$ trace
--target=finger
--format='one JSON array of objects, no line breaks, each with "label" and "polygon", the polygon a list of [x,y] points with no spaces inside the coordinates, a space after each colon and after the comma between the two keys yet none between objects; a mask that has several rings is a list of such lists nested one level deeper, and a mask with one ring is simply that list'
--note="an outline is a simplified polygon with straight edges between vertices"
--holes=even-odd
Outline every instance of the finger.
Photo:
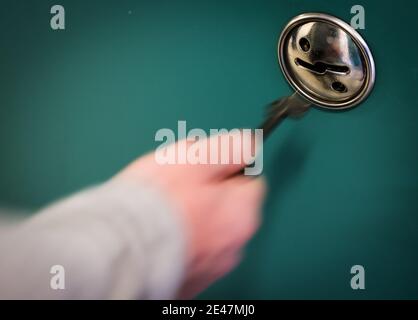
[{"label": "finger", "polygon": [[206,160],[205,164],[201,166],[189,166],[188,170],[194,174],[198,174],[202,179],[212,179],[221,180],[229,177],[254,162],[256,151],[260,149],[260,143],[262,143],[262,136],[254,135],[253,131],[249,129],[238,130],[234,129],[227,133],[209,136],[209,138],[198,141],[194,144],[190,145],[188,152],[196,150],[205,150]]},{"label": "finger", "polygon": [[[188,176],[191,176],[188,166],[179,163],[178,159],[182,157],[181,153],[184,148],[187,151],[189,147],[195,143],[195,141],[185,139],[169,145],[157,151],[149,153],[137,159],[127,166],[118,176],[128,176],[132,175],[138,177],[153,180],[153,177],[158,176],[166,177],[166,183],[171,183],[171,180],[178,180],[179,177],[186,177],[185,181],[189,181]],[[174,158],[166,163],[162,163],[160,157],[166,156],[167,160],[171,157],[168,155],[174,155]]]},{"label": "finger", "polygon": [[[131,164],[128,168],[128,172],[138,172],[144,175],[152,176],[157,172],[170,178],[177,179],[180,175],[185,181],[192,182],[198,182],[211,180],[215,179],[220,180],[230,177],[233,173],[238,172],[254,161],[256,150],[262,142],[262,137],[256,137],[250,129],[240,130],[236,129],[224,134],[212,136],[198,140],[185,139],[177,142],[139,159]],[[169,163],[163,163],[157,158],[163,154],[174,157]]]}]

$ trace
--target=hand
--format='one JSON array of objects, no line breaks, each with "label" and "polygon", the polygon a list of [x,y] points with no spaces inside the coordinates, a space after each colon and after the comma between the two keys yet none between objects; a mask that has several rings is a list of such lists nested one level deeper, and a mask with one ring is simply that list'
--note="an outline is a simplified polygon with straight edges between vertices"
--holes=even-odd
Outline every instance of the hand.
[{"label": "hand", "polygon": [[[153,153],[138,159],[125,169],[119,176],[128,179],[145,179],[153,183],[168,196],[186,231],[187,250],[186,277],[184,284],[179,293],[179,298],[191,298],[234,268],[240,260],[242,248],[258,229],[260,222],[260,211],[265,191],[265,184],[262,178],[235,174],[245,167],[245,164],[232,164],[233,154],[240,153],[246,148],[234,148],[234,144],[230,143],[229,151],[231,164],[173,164],[162,165],[157,163]],[[186,142],[188,148],[195,143],[207,143],[203,140],[196,142]],[[229,133],[231,140],[236,133],[242,136],[243,132]],[[242,139],[243,143],[252,143],[252,139]],[[213,136],[208,139],[219,139],[221,136]],[[166,148],[176,148],[176,143]],[[242,158],[242,154],[237,155]]]}]

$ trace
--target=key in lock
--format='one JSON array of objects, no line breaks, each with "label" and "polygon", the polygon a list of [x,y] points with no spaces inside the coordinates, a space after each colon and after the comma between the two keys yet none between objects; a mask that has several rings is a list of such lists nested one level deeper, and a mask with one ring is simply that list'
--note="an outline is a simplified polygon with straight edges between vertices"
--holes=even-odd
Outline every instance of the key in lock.
[{"label": "key in lock", "polygon": [[278,56],[281,69],[289,83],[296,92],[292,95],[278,100],[270,104],[268,110],[265,121],[261,127],[264,131],[264,137],[267,137],[280,121],[289,116],[301,116],[313,105],[319,108],[335,110],[349,109],[359,104],[367,98],[373,88],[375,80],[375,65],[370,49],[358,32],[345,22],[333,16],[320,13],[306,13],[293,18],[285,27],[279,39],[278,48]]}]

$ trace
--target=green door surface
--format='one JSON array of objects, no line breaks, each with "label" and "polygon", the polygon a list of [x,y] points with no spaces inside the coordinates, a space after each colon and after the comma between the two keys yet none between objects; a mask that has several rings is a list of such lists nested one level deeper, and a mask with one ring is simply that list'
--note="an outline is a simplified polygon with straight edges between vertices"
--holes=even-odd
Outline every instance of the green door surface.
[{"label": "green door surface", "polygon": [[[66,29],[55,31],[50,28],[51,8],[56,1],[0,0],[0,201],[2,205],[36,209],[60,197],[105,180],[138,156],[158,146],[153,137],[159,128],[177,129],[177,121],[186,119],[188,128],[220,128],[255,127],[262,119],[266,103],[292,92],[278,66],[276,50],[278,36],[287,22],[296,15],[307,12],[325,12],[350,22],[352,5],[359,4],[365,8],[365,30],[359,30],[374,54],[377,74],[375,88],[367,101],[351,111],[336,113],[313,109],[300,121],[285,121],[273,134],[264,147],[264,171],[269,189],[264,209],[263,226],[247,248],[244,260],[236,270],[202,294],[200,298],[304,298],[313,299],[418,298],[418,104],[416,99],[418,78],[417,52],[418,6],[415,1],[304,1],[286,0],[264,1],[196,1],[60,0],[66,12]],[[365,270],[365,290],[352,290],[350,268],[361,264]]]}]

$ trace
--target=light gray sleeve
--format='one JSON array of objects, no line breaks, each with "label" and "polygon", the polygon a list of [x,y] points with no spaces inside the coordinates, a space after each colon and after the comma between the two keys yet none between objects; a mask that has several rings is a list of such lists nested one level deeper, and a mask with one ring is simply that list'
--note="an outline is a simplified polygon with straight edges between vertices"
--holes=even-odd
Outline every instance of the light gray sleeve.
[{"label": "light gray sleeve", "polygon": [[[109,182],[97,187],[78,193],[47,208],[20,224],[2,231],[0,238],[0,298],[15,299],[162,299],[174,298],[183,278],[185,254],[183,232],[177,218],[160,193],[148,186],[119,180]],[[65,289],[58,289],[64,285]]]}]

